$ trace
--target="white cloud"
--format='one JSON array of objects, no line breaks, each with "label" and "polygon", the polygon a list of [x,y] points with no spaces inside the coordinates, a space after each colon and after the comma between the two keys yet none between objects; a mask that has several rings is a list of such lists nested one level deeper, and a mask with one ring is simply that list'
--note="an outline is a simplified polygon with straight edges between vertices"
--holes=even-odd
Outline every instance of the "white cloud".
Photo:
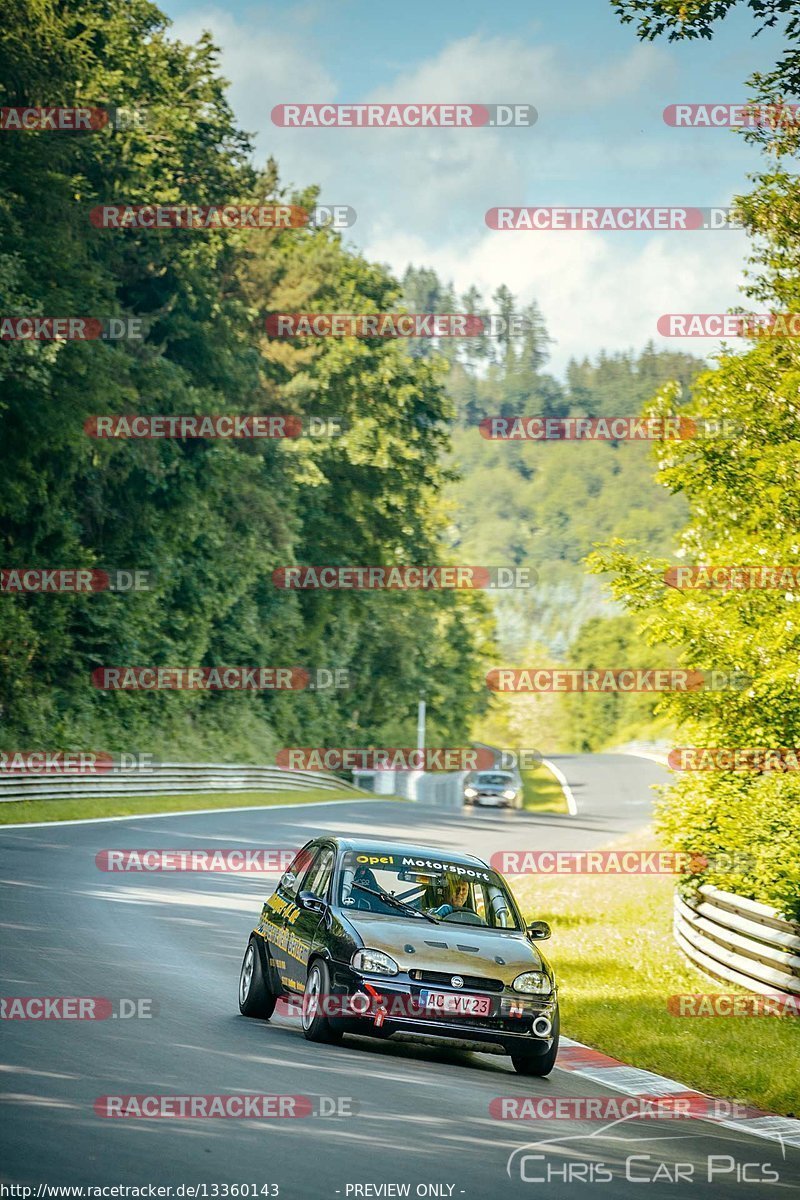
[{"label": "white cloud", "polygon": [[569,358],[595,354],[600,350],[640,348],[651,338],[657,346],[703,355],[712,353],[718,343],[711,339],[660,338],[655,327],[659,316],[672,312],[722,312],[743,300],[738,290],[746,248],[745,236],[734,231],[646,234],[574,232],[487,232],[468,246],[426,244],[419,236],[411,241],[399,234],[370,241],[364,250],[370,258],[387,263],[400,274],[408,261],[433,266],[444,280],[452,280],[460,292],[474,283],[487,298],[503,282],[524,302],[537,300],[554,341],[551,367],[560,374]]},{"label": "white cloud", "polygon": [[[604,202],[598,190],[612,183],[618,203],[645,203],[640,181],[673,188],[705,151],[694,144],[648,137],[638,129],[619,138],[614,117],[648,103],[673,77],[672,61],[662,48],[635,44],[621,57],[586,71],[574,70],[564,50],[518,37],[471,35],[451,42],[437,54],[403,71],[368,96],[348,95],[323,65],[321,49],[315,45],[308,5],[250,13],[240,21],[213,6],[175,22],[174,35],[192,41],[207,27],[222,48],[222,72],[232,83],[230,98],[242,127],[258,131],[259,156],[277,156],[285,183],[321,185],[321,202],[353,205],[359,217],[350,235],[369,257],[386,262],[400,275],[409,262],[430,265],[462,291],[474,283],[487,295],[504,282],[525,301],[537,299],[554,339],[553,368],[560,371],[570,356],[643,345],[648,339],[699,354],[712,352],[713,342],[657,339],[656,320],[665,311],[722,311],[741,300],[737,290],[745,248],[744,237],[734,233],[496,233],[485,229],[484,212],[497,204],[565,203],[564,186],[580,186],[587,204]],[[483,130],[291,130],[272,127],[269,113],[277,102],[337,100],[528,102],[540,109],[540,121],[533,129]],[[696,198],[681,194],[660,203],[726,203],[729,197],[717,194]],[[719,170],[705,185],[721,187]]]},{"label": "white cloud", "polygon": [[550,113],[584,112],[587,106],[616,103],[637,92],[644,85],[653,82],[654,74],[668,70],[668,58],[653,45],[636,45],[619,61],[601,65],[588,72],[571,70],[567,61],[552,46],[531,44],[515,37],[487,37],[472,35],[448,44],[437,56],[398,76],[367,98],[377,100],[415,99],[436,102],[467,100],[478,102],[527,101]]}]

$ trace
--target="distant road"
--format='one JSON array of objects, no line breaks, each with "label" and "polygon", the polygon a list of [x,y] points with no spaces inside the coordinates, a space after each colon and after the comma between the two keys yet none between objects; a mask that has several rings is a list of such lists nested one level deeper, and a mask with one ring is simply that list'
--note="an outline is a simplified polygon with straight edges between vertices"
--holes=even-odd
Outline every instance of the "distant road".
[{"label": "distant road", "polygon": [[[451,1185],[454,1200],[544,1195],[544,1190],[505,1175],[510,1152],[538,1138],[571,1138],[552,1160],[619,1160],[628,1152],[699,1163],[710,1152],[758,1162],[776,1159],[777,1146],[700,1122],[646,1121],[624,1126],[633,1148],[596,1140],[597,1125],[566,1120],[521,1124],[492,1120],[488,1105],[493,1096],[604,1096],[615,1092],[559,1068],[545,1081],[516,1076],[507,1058],[350,1038],[337,1048],[306,1042],[295,1019],[281,1016],[266,1024],[239,1017],[236,996],[239,967],[248,934],[275,877],[108,874],[95,867],[95,854],[105,848],[292,847],[325,830],[418,841],[476,852],[485,858],[501,848],[592,848],[645,822],[649,814],[649,785],[666,776],[656,764],[623,755],[558,757],[579,804],[577,817],[473,809],[461,814],[399,802],[317,804],[39,828],[0,829],[0,866],[2,995],[153,997],[159,1012],[152,1020],[3,1022],[2,1077],[5,1091],[0,1138],[0,1178],[13,1183],[83,1184],[278,1183],[283,1200],[345,1200],[347,1184],[411,1184]],[[235,1093],[249,1091],[354,1097],[358,1116],[308,1120],[105,1120],[94,1115],[93,1099],[106,1093]],[[584,1183],[553,1183],[546,1197],[583,1197]],[[617,1176],[601,1190],[607,1198],[642,1194]],[[728,1197],[732,1191],[696,1182],[684,1195]],[[649,1200],[680,1194],[667,1183],[647,1187]]]}]

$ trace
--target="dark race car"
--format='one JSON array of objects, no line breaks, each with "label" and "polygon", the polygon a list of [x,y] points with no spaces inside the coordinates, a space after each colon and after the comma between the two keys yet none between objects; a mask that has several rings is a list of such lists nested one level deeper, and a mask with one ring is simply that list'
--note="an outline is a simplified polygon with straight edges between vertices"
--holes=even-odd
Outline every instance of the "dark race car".
[{"label": "dark race car", "polygon": [[554,973],[534,942],[551,936],[547,922],[537,920],[527,927],[503,878],[475,856],[419,847],[323,836],[306,844],[265,903],[246,950],[240,977],[239,1004],[242,1015],[269,1020],[280,999],[299,1006],[304,1034],[311,1041],[338,1042],[345,1033],[454,1042],[472,1049],[498,1049],[509,1054],[518,1073],[546,1076],[554,1066],[559,1042],[559,1014]]}]

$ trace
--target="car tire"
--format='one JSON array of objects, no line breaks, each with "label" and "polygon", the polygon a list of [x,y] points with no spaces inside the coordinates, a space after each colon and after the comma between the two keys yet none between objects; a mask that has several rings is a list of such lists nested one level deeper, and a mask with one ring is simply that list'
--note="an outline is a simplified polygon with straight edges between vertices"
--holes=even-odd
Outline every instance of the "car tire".
[{"label": "car tire", "polygon": [[242,1015],[253,1018],[267,1020],[272,1016],[277,1002],[277,998],[264,971],[260,951],[255,936],[251,936],[244,957],[240,974],[239,991],[239,1008]]},{"label": "car tire", "polygon": [[326,962],[320,958],[316,958],[309,968],[302,1002],[303,1006],[301,1018],[304,1036],[311,1041],[330,1044],[341,1041],[343,1034],[341,1030],[334,1027],[318,1002],[318,996],[331,996],[330,975]]},{"label": "car tire", "polygon": [[546,1050],[537,1052],[530,1049],[511,1051],[511,1059],[516,1072],[522,1075],[543,1077],[550,1074],[554,1067],[559,1045],[560,1021],[559,1012],[556,1008],[553,1023],[553,1034],[551,1046]]}]

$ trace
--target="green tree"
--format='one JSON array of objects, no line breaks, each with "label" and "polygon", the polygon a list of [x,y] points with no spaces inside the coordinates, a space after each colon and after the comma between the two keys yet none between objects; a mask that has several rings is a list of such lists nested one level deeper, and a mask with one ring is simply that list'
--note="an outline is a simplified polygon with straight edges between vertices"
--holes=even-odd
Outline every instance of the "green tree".
[{"label": "green tree", "polygon": [[[659,712],[662,706],[660,694],[648,692],[633,693],[607,692],[603,693],[566,693],[563,700],[567,744],[582,752],[590,752],[611,748],[640,738],[653,739],[660,730]],[[635,624],[627,613],[615,616],[590,618],[581,628],[566,654],[567,666],[577,669],[618,670],[629,667],[655,669],[671,666],[674,657],[663,647],[649,648],[638,633]]]},{"label": "green tree", "polygon": [[[13,134],[0,138],[0,273],[7,313],[137,317],[144,325],[143,342],[4,342],[1,359],[3,458],[0,497],[3,566],[87,566],[141,568],[154,573],[154,589],[131,595],[3,595],[0,641],[1,736],[5,745],[143,747],[161,754],[266,758],[281,743],[321,744],[378,738],[390,723],[405,720],[410,738],[418,691],[427,685],[435,728],[450,739],[462,735],[480,703],[478,646],[487,631],[480,601],[453,595],[312,595],[279,591],[270,580],[274,568],[295,562],[422,563],[443,561],[441,495],[450,410],[435,363],[414,359],[397,343],[349,339],[314,345],[269,342],[261,320],[269,310],[383,311],[399,301],[401,287],[381,269],[350,253],[331,230],[103,230],[90,224],[89,210],[102,202],[248,204],[287,199],[272,161],[259,173],[252,166],[250,141],[235,126],[209,38],[191,46],[169,39],[167,18],[148,0],[77,0],[67,9],[55,0],[39,0],[8,15],[0,33],[4,104],[146,104],[146,125],[81,135]],[[349,669],[352,687],[347,693],[101,693],[90,687],[90,673],[97,665],[315,665]],[[333,415],[346,421],[343,437],[292,442],[96,441],[84,434],[84,421],[101,414],[205,413]],[[310,188],[293,199],[310,206],[317,194]]]},{"label": "green tree", "polygon": [[[800,354],[793,339],[760,338],[746,354],[722,354],[717,368],[695,380],[692,402],[683,412],[727,427],[729,437],[710,437],[658,445],[659,477],[665,488],[686,498],[691,516],[682,537],[681,551],[685,564],[772,566],[795,561],[800,502],[800,444],[796,438]],[[653,644],[672,646],[686,667],[727,671],[747,685],[717,692],[702,690],[669,696],[666,702],[685,746],[795,748],[800,736],[800,708],[797,701],[797,654],[800,647],[795,590],[681,589],[664,585],[665,559],[635,557],[625,546],[614,546],[597,558],[597,567],[615,572],[614,592],[639,619],[643,635]],[[676,847],[703,854],[744,852],[751,856],[752,872],[736,878],[735,891],[800,915],[800,868],[795,847],[800,843],[800,784],[795,773],[753,772],[686,772],[666,794],[661,809],[661,826]],[[749,232],[757,235],[748,292],[778,311],[800,297],[800,276],[795,233],[800,189],[790,168],[797,132],[788,126],[766,134],[776,167],[758,178],[753,192],[736,203]],[[669,28],[671,38],[711,35],[711,22],[727,12],[727,4],[653,4],[617,5],[640,15],[640,36],[653,37]],[[792,43],[768,83],[796,96],[800,21],[793,16],[786,27]],[[656,414],[674,412],[682,399],[678,385],[663,387],[650,408]],[[754,14],[769,24],[795,5],[750,1]],[[688,887],[707,881],[731,890],[731,877],[711,868],[685,880]],[[755,100],[763,99],[761,77],[754,77]]]}]

